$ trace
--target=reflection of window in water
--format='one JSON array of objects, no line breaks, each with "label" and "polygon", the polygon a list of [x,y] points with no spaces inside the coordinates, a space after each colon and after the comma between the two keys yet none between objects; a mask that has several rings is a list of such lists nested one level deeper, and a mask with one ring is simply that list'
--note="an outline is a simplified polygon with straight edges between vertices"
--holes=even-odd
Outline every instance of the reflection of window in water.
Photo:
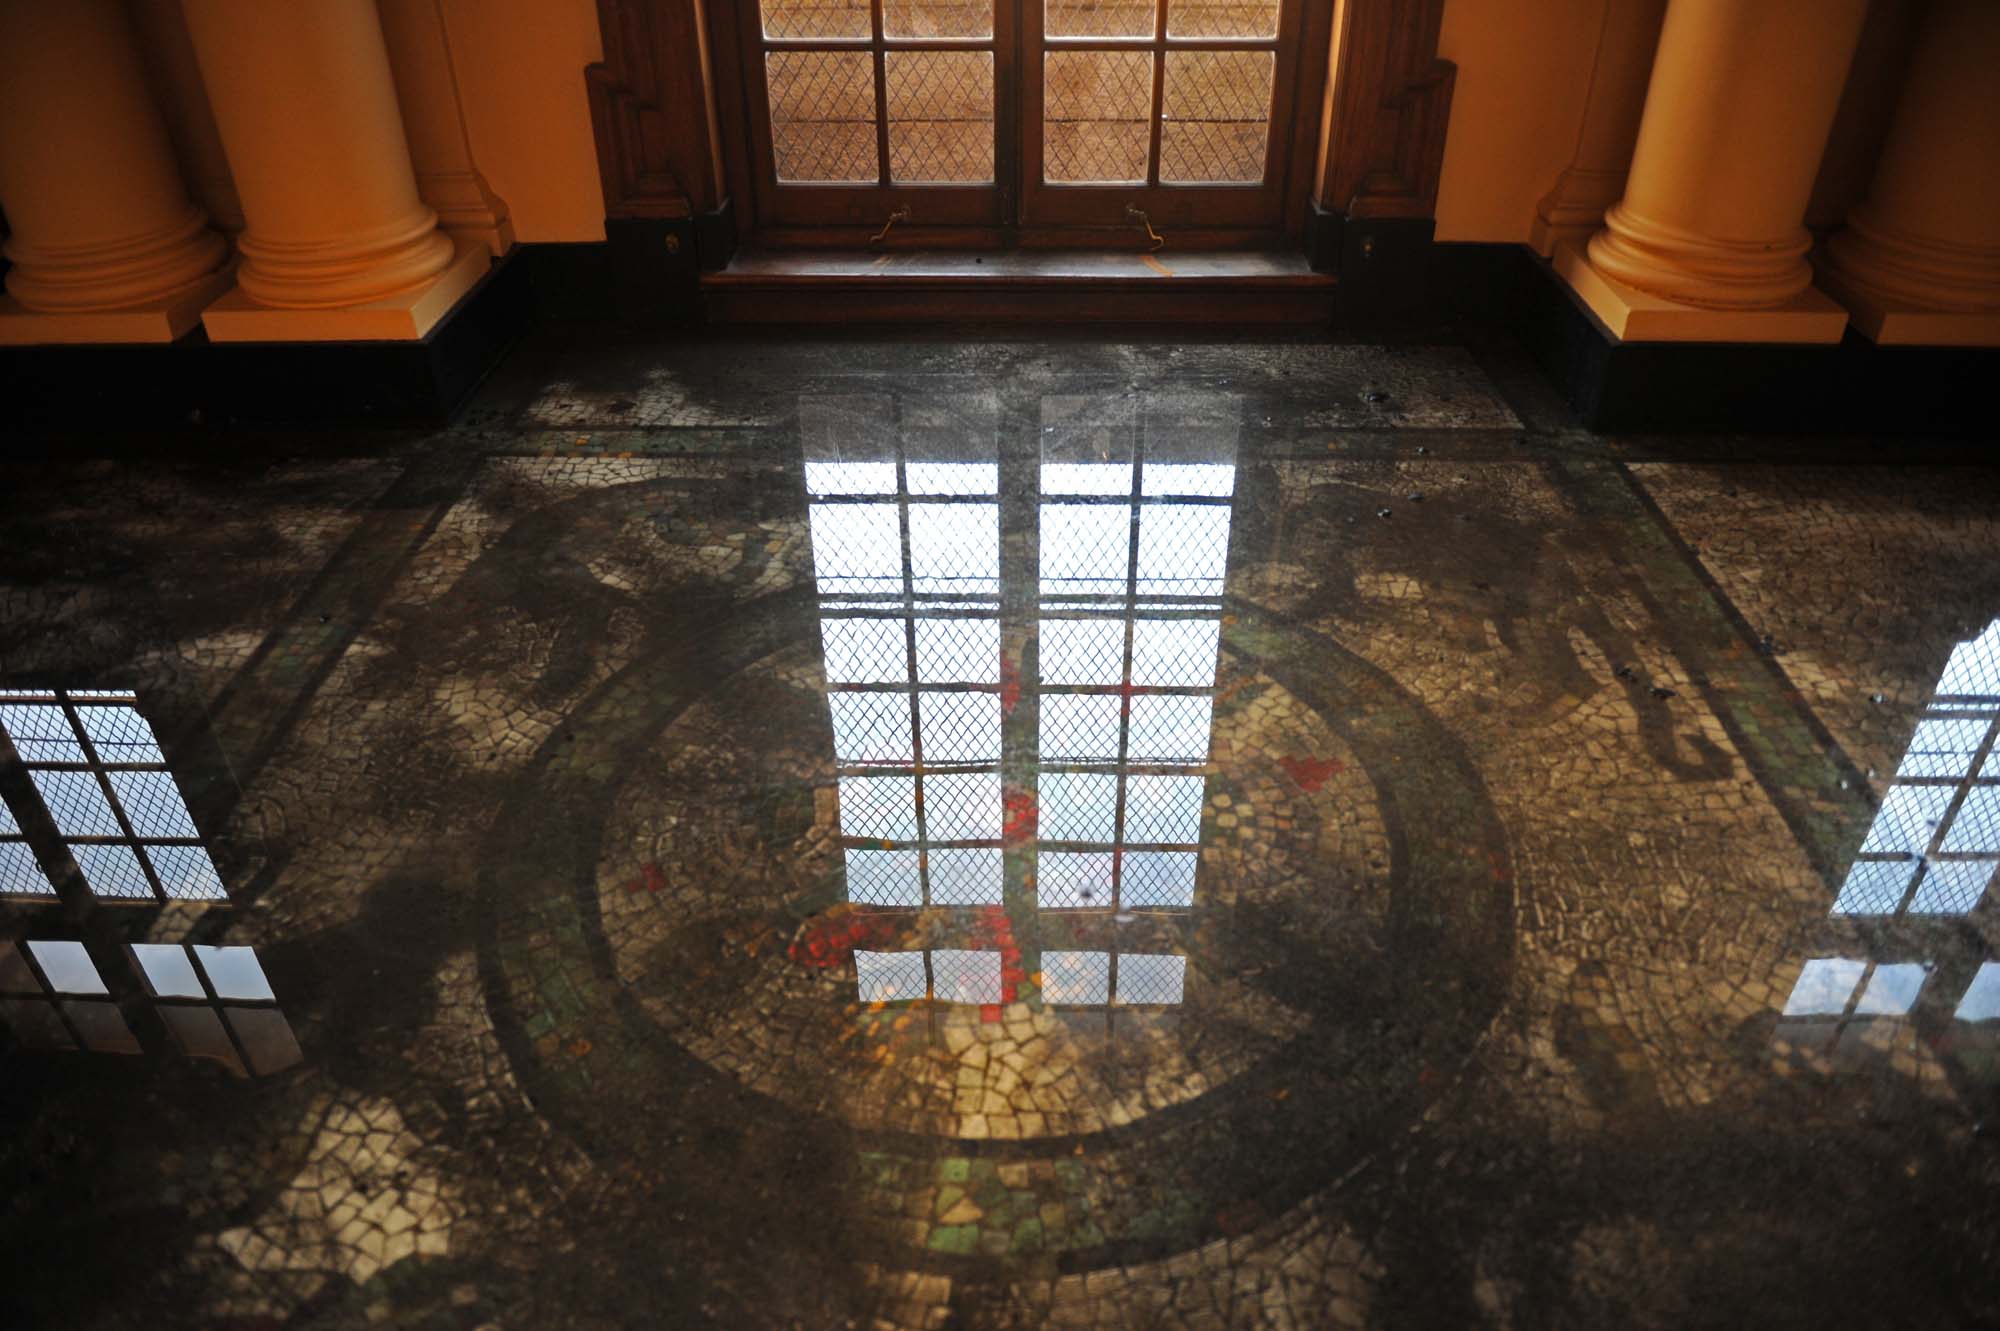
[{"label": "reflection of window in water", "polygon": [[1116,949],[1104,951],[1046,951],[1042,952],[1043,999],[1052,1006],[1085,1007],[1113,1004],[1124,1006],[1173,1006],[1182,1003],[1185,983],[1186,957],[1174,954],[1119,953]]},{"label": "reflection of window in water", "polygon": [[1978,639],[1957,644],[1832,909],[1836,915],[1959,915],[1969,913],[1983,898],[2000,858],[2000,754],[1995,751],[1995,728],[2000,725],[2000,623],[1997,619]]},{"label": "reflection of window in water", "polygon": [[1925,964],[1912,962],[1874,963],[1859,959],[1832,957],[1806,960],[1780,1015],[1787,1018],[1906,1016],[1913,1008],[1931,969]]},{"label": "reflection of window in water", "polygon": [[1002,900],[1001,713],[997,408],[992,397],[947,398],[916,404],[887,397],[809,398],[800,403],[813,555],[839,791],[840,819],[850,901],[883,906],[986,905]]},{"label": "reflection of window in water", "polygon": [[[0,693],[0,725],[91,893],[99,899],[150,902],[160,899],[225,900],[227,895],[154,734],[130,693],[98,690],[43,690]],[[0,881],[12,895],[51,895],[12,813],[0,827]]]},{"label": "reflection of window in water", "polygon": [[1220,601],[1226,573],[1239,404],[1224,394],[1159,398],[1055,397],[1043,399],[1039,521],[1037,899],[1044,908],[1173,909],[1193,906],[1220,637]]},{"label": "reflection of window in water", "polygon": [[999,951],[946,949],[914,951],[876,952],[857,950],[854,955],[860,1001],[865,1003],[914,1001],[929,997],[940,1003],[981,1005],[1000,1004],[1003,994],[1003,960]]},{"label": "reflection of window in water", "polygon": [[[301,1062],[302,1053],[251,947],[167,944],[133,944],[126,951],[161,1020],[184,1054],[218,1061],[239,1075],[273,1073]],[[21,1048],[38,1051],[83,1050],[136,1055],[142,1051],[85,944],[74,940],[35,939],[0,951],[0,1012]]]}]

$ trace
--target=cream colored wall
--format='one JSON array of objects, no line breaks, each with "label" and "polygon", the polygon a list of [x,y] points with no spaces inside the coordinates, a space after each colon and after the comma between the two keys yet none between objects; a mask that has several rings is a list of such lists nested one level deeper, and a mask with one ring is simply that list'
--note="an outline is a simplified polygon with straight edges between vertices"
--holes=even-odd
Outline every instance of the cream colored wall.
[{"label": "cream colored wall", "polygon": [[602,44],[594,0],[444,0],[450,43],[475,161],[493,191],[507,203],[520,242],[603,240],[604,205],[583,74],[585,66],[602,58]]},{"label": "cream colored wall", "polygon": [[1446,0],[1438,53],[1458,65],[1437,205],[1437,240],[1446,241],[1528,242],[1537,202],[1572,159],[1588,91],[1604,0]]}]

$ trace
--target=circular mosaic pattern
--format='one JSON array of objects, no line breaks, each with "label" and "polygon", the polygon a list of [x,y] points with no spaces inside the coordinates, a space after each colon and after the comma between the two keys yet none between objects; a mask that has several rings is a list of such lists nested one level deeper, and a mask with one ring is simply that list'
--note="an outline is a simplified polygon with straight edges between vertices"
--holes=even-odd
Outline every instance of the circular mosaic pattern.
[{"label": "circular mosaic pattern", "polygon": [[[1189,959],[1185,1005],[1085,1016],[1023,1001],[991,1009],[858,1003],[850,970],[801,964],[800,932],[851,912],[840,900],[813,602],[801,592],[754,602],[697,640],[662,644],[588,697],[538,755],[538,777],[495,824],[484,872],[482,962],[501,1040],[543,1112],[606,1163],[654,1158],[662,1131],[709,1142],[716,1186],[760,1186],[747,1141],[783,1139],[862,1219],[850,1241],[884,1261],[883,1243],[906,1245],[906,1261],[952,1262],[1039,1251],[1080,1267],[1184,1248],[1279,1210],[1382,1143],[1442,1089],[1496,1010],[1511,954],[1512,880],[1499,825],[1469,760],[1439,723],[1365,660],[1251,605],[1230,605],[1224,637],[1227,695],[1217,709],[1197,902],[1178,938]],[[953,912],[952,928],[1005,943],[1023,911]],[[941,912],[902,913],[892,948],[932,942]],[[1069,941],[1043,910],[1040,946]],[[1145,933],[1140,918],[1107,927]]]}]

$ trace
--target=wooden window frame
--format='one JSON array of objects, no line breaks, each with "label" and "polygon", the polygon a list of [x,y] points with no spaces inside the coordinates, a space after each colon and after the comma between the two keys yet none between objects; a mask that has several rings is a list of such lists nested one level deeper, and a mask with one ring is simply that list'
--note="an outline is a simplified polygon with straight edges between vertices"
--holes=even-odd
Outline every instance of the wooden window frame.
[{"label": "wooden window frame", "polygon": [[[1154,0],[1154,33],[1143,37],[1052,37],[1045,32],[1046,0],[1019,0],[1023,17],[1020,68],[1024,104],[1022,117],[1022,225],[1133,228],[1126,207],[1141,208],[1156,228],[1228,227],[1281,232],[1288,166],[1294,154],[1295,97],[1305,50],[1299,38],[1305,0],[1280,0],[1277,30],[1270,38],[1172,38],[1168,33],[1169,0]],[[1271,51],[1274,65],[1263,178],[1257,184],[1159,181],[1167,57],[1173,51]],[[1147,177],[1144,183],[1047,182],[1044,178],[1045,64],[1048,53],[1069,51],[1146,52],[1153,58]]]},{"label": "wooden window frame", "polygon": [[[987,38],[898,38],[886,35],[883,0],[869,0],[871,35],[857,38],[771,38],[764,34],[758,0],[745,0],[737,49],[741,51],[742,103],[749,130],[746,143],[759,189],[760,221],[769,225],[816,227],[882,227],[894,211],[905,208],[924,225],[997,227],[1008,212],[1007,181],[1012,178],[1017,149],[1012,127],[1016,106],[1006,69],[1016,42],[1012,19],[1016,6],[995,0],[993,34]],[[893,52],[990,51],[994,62],[994,179],[988,182],[900,184],[891,182],[886,55]],[[782,182],[777,178],[766,71],[770,52],[859,51],[872,55],[878,177],[874,183]]]},{"label": "wooden window frame", "polygon": [[[772,214],[771,188],[760,189],[753,168],[743,50],[743,22],[756,22],[755,0],[596,0],[605,58],[585,68],[607,222],[693,223],[703,267],[720,267],[739,236],[770,246],[860,244],[881,227],[873,204],[849,227],[788,225]],[[1325,232],[1323,219],[1423,219],[1434,212],[1456,67],[1436,55],[1444,0],[1301,0],[1299,61],[1290,136],[1292,149],[1278,228],[1195,228],[1169,236],[1171,249],[1271,246]],[[1076,229],[992,226],[931,227],[920,217],[899,226],[886,243],[984,248],[1078,243]],[[1146,247],[1137,230],[1105,230],[1092,241],[1102,248]]]}]

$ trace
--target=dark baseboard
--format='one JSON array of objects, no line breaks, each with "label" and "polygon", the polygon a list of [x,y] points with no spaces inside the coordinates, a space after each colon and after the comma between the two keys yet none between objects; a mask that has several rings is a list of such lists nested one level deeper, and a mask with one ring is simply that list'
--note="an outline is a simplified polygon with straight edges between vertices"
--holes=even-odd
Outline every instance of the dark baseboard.
[{"label": "dark baseboard", "polygon": [[1880,347],[1850,329],[1839,345],[1787,346],[1760,344],[1626,343],[1616,340],[1551,268],[1525,245],[1436,245],[1429,264],[1435,312],[1497,327],[1522,342],[1589,430],[1621,432],[1705,431],[1954,434],[1993,432],[1993,410],[1987,385],[2000,380],[2000,348]]},{"label": "dark baseboard", "polygon": [[1307,262],[1314,271],[1337,276],[1339,287],[1334,323],[1347,331],[1392,330],[1412,327],[1425,321],[1432,311],[1426,283],[1432,266],[1435,220],[1430,218],[1354,218],[1310,202],[1302,239]]},{"label": "dark baseboard", "polygon": [[510,253],[495,264],[424,339],[413,342],[281,343],[212,343],[199,330],[170,345],[0,347],[0,418],[16,424],[60,428],[110,425],[440,423],[449,417],[534,320],[534,297],[527,266]]}]

